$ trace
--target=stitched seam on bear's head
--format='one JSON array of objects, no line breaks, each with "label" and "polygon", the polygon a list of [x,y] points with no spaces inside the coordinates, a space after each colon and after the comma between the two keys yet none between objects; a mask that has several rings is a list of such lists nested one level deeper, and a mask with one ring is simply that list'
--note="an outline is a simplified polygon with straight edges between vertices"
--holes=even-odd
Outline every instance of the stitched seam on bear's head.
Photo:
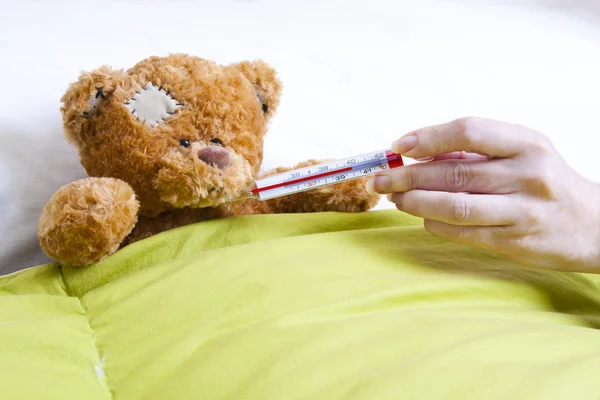
[{"label": "stitched seam on bear's head", "polygon": [[144,124],[148,123],[151,127],[155,127],[166,120],[184,105],[176,100],[172,95],[170,91],[166,90],[161,86],[154,85],[152,82],[148,82],[142,89],[134,94],[124,105],[131,113],[134,116]]}]

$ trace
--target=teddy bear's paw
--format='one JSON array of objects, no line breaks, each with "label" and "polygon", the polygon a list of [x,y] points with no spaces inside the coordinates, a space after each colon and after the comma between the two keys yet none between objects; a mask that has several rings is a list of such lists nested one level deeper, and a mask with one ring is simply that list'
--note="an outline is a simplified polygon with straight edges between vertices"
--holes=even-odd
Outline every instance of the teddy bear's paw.
[{"label": "teddy bear's paw", "polygon": [[371,194],[366,191],[366,179],[361,178],[332,185],[273,199],[267,201],[269,212],[280,213],[332,212],[344,212],[351,213],[368,211],[377,205],[380,199],[380,195],[376,194]]},{"label": "teddy bear's paw", "polygon": [[122,242],[136,224],[139,205],[132,188],[126,183],[117,179],[107,178],[87,178],[64,186],[55,193],[45,207],[40,221],[38,235],[42,249],[50,257],[64,264],[76,266],[85,266],[99,261],[116,251]]},{"label": "teddy bear's paw", "polygon": [[362,212],[370,210],[377,205],[381,198],[379,194],[372,194],[367,192],[366,187],[367,178],[359,178],[353,180],[347,181],[324,188],[330,193],[327,197],[327,209],[332,211],[345,212]]},{"label": "teddy bear's paw", "polygon": [[[282,213],[319,212],[362,212],[367,211],[376,206],[380,199],[380,194],[369,194],[366,189],[366,184],[367,178],[360,178],[351,180],[278,198],[267,201],[269,212]],[[309,160],[290,168],[278,168],[263,175],[263,177],[288,171],[296,168],[300,168],[321,163],[324,160]]]}]

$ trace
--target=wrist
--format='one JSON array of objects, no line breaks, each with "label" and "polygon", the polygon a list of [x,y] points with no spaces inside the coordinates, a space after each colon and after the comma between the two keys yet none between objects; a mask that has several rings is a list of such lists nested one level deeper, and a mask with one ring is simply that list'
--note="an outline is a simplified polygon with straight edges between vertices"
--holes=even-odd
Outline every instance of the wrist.
[{"label": "wrist", "polygon": [[590,256],[586,263],[586,270],[595,273],[600,273],[600,183],[590,182],[592,187],[589,199],[590,204],[589,208],[590,212],[590,222],[589,227],[591,234],[589,248]]}]

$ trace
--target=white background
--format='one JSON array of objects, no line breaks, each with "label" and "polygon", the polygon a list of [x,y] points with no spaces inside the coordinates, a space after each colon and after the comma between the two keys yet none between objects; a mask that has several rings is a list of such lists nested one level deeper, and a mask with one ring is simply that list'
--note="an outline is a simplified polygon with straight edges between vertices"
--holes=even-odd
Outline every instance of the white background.
[{"label": "white background", "polygon": [[[90,70],[105,64],[124,69],[149,56],[181,51],[224,63],[260,57],[277,69],[285,87],[280,110],[272,122],[266,145],[264,168],[287,165],[309,158],[339,158],[388,147],[394,139],[409,130],[471,114],[529,125],[549,135],[569,163],[590,179],[600,181],[598,156],[600,77],[600,6],[588,1],[387,1],[278,1],[272,0],[224,1],[165,1],[4,2],[0,8],[0,264],[1,273],[46,262],[36,243],[37,222],[43,206],[57,187],[85,175],[74,151],[62,137],[59,98],[81,70]],[[390,208],[384,201],[378,208]]]}]

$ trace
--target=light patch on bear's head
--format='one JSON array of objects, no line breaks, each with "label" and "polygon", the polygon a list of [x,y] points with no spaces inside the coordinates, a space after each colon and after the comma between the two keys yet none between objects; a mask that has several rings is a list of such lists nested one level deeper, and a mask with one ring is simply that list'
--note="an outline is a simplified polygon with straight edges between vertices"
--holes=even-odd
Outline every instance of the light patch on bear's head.
[{"label": "light patch on bear's head", "polygon": [[165,91],[162,87],[157,86],[150,82],[148,82],[145,87],[134,95],[125,105],[125,106],[133,115],[144,123],[148,123],[151,127],[155,127],[163,122],[179,108],[184,106],[172,97],[169,92]]}]

